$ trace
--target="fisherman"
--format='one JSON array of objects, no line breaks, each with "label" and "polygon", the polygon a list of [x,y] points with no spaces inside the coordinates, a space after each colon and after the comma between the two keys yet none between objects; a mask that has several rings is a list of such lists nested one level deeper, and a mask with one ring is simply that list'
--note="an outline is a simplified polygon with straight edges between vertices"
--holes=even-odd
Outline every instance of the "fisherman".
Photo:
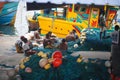
[{"label": "fisherman", "polygon": [[115,27],[115,31],[111,33],[112,42],[111,51],[111,58],[112,64],[111,62],[112,66],[111,65],[112,68],[112,72],[116,77],[120,77],[120,34],[119,27],[117,24]]},{"label": "fisherman", "polygon": [[[22,49],[23,44],[22,40],[17,40],[15,44],[16,49],[17,53],[23,53],[23,47]],[[21,39],[25,38],[23,37],[25,36],[21,36]]]},{"label": "fisherman", "polygon": [[50,39],[52,43],[53,44],[57,42],[56,38],[57,38],[55,34],[54,34],[50,31],[46,34],[48,34]]},{"label": "fisherman", "polygon": [[105,38],[106,30],[105,20],[104,13],[100,15],[100,22],[99,20],[100,24],[99,22],[100,28],[100,39]]},{"label": "fisherman", "polygon": [[66,40],[67,42],[71,41],[75,41],[75,36],[74,38],[73,32],[71,32],[66,36]]},{"label": "fisherman", "polygon": [[21,39],[24,43],[23,48],[25,55],[25,56],[29,56],[36,53],[37,52],[32,50],[33,47],[32,42],[28,41],[27,38],[26,38],[23,36],[21,36]]},{"label": "fisherman", "polygon": [[72,32],[76,40],[77,38],[78,40],[78,34],[77,36],[76,30],[73,29]]},{"label": "fisherman", "polygon": [[75,30],[74,29],[66,36],[66,40],[67,42],[72,41],[76,41],[74,40],[78,39],[78,36]]},{"label": "fisherman", "polygon": [[112,34],[111,32],[112,44],[115,45],[119,45],[119,37],[120,39],[119,34],[120,30],[119,32],[119,26],[117,25],[115,26],[115,30]]},{"label": "fisherman", "polygon": [[62,41],[58,46],[59,49],[62,50],[67,50],[68,48],[68,47],[67,43],[65,39],[62,39]]},{"label": "fisherman", "polygon": [[38,30],[34,31],[34,40],[39,44],[41,44],[39,43],[43,41],[41,37],[40,38],[41,31],[40,27]]},{"label": "fisherman", "polygon": [[50,31],[47,33],[50,37],[51,38],[55,38],[57,36]]},{"label": "fisherman", "polygon": [[52,39],[51,41],[50,34],[47,33],[44,40],[43,39],[43,44],[44,48],[53,48]]}]

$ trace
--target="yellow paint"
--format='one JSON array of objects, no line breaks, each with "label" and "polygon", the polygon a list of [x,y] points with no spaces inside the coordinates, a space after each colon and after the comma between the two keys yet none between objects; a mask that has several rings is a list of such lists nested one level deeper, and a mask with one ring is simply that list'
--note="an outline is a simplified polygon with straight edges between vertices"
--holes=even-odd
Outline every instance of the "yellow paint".
[{"label": "yellow paint", "polygon": [[72,6],[72,10],[71,13],[68,9],[66,17],[67,19],[74,18],[74,19],[77,18],[77,13],[74,12],[74,3]]},{"label": "yellow paint", "polygon": [[14,25],[16,16],[15,14],[12,20],[11,19],[10,25]]},{"label": "yellow paint", "polygon": [[99,14],[99,8],[92,8],[90,19],[90,27],[94,28],[98,28],[98,24]]},{"label": "yellow paint", "polygon": [[67,19],[72,18],[77,18],[77,13],[73,12],[67,12],[67,16],[66,17]]},{"label": "yellow paint", "polygon": [[106,13],[107,7],[107,5],[104,6],[104,10]]},{"label": "yellow paint", "polygon": [[[82,23],[76,22],[71,22],[64,20],[59,19],[55,19],[53,23],[53,21],[52,18],[45,17],[39,16],[38,19],[39,25],[42,30],[41,31],[42,34],[46,34],[48,31],[52,31],[57,37],[61,38],[65,38],[68,33],[69,35],[69,32],[73,30],[74,29],[76,29],[72,26],[78,26],[81,30],[85,28],[87,28],[88,21],[85,21],[85,19]],[[37,22],[36,21],[29,18],[29,21],[33,22]],[[81,33],[77,32],[78,36],[80,36],[80,34]]]},{"label": "yellow paint", "polygon": [[[65,20],[55,19],[53,23],[54,24],[52,28],[52,18],[50,18],[39,16],[38,19],[39,24],[41,29],[42,29],[41,33],[44,34],[46,34],[48,31],[52,31],[57,37],[61,38],[65,38],[67,34],[70,34],[68,33],[74,29],[73,25],[74,26],[78,26],[81,30],[82,28],[80,27],[85,25],[85,22],[84,24],[82,23],[74,22],[70,22]],[[77,33],[80,37],[80,33],[77,32]],[[85,28],[84,26],[83,28]]]},{"label": "yellow paint", "polygon": [[73,3],[72,5],[72,12],[74,12],[74,9],[75,5]]}]

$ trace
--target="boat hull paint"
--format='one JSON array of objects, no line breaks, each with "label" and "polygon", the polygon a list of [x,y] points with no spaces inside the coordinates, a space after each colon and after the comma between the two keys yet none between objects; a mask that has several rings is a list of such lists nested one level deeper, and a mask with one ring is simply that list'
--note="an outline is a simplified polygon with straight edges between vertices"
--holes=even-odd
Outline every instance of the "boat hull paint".
[{"label": "boat hull paint", "polygon": [[61,38],[65,38],[67,34],[68,36],[69,32],[73,30],[74,28],[77,32],[78,36],[80,36],[80,33],[82,29],[87,28],[85,27],[81,27],[85,24],[84,23],[72,22],[60,19],[56,19],[54,20],[55,19],[40,16],[38,18],[39,25],[42,30],[41,32],[42,34],[46,34],[48,31],[52,31],[57,37]]},{"label": "boat hull paint", "polygon": [[4,5],[2,9],[1,8],[0,17],[0,25],[4,25],[11,24],[11,23],[13,20],[15,16],[18,4],[18,2],[10,2],[5,4]]},{"label": "boat hull paint", "polygon": [[1,16],[0,19],[0,24],[3,25],[10,24],[13,19],[13,18],[15,14],[15,12],[13,12],[4,16]]}]

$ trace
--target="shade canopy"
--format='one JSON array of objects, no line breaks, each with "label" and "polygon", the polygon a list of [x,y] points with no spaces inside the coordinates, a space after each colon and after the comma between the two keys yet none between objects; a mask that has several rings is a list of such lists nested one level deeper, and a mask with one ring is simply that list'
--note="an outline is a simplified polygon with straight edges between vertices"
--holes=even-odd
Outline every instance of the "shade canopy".
[{"label": "shade canopy", "polygon": [[27,10],[37,10],[50,8],[54,8],[64,6],[66,4],[57,4],[46,2],[48,3],[40,3],[34,2],[30,3],[32,2],[27,2]]},{"label": "shade canopy", "polygon": [[[22,1],[26,1],[27,3],[27,10],[38,10],[48,8],[53,8],[62,6],[66,4],[81,4],[92,5],[90,4],[99,5],[105,5],[116,6],[120,6],[120,0],[21,0]],[[20,0],[0,0],[0,2],[7,2],[5,1],[10,2],[19,2]]]}]

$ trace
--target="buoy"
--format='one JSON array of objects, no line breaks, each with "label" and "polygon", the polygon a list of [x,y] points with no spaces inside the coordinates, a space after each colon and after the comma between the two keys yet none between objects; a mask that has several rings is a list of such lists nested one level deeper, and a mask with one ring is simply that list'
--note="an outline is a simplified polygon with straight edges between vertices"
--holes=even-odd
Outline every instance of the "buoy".
[{"label": "buoy", "polygon": [[44,54],[44,53],[40,51],[37,55],[40,56]]},{"label": "buoy", "polygon": [[57,68],[58,67],[62,64],[62,59],[60,58],[54,58],[53,65],[53,67]]},{"label": "buoy", "polygon": [[52,66],[49,64],[47,64],[43,67],[47,70]]},{"label": "buoy", "polygon": [[30,73],[32,72],[32,69],[30,67],[26,67],[25,70],[25,72]]},{"label": "buoy", "polygon": [[48,61],[50,63],[51,63],[55,60],[53,58],[49,58]]},{"label": "buoy", "polygon": [[74,48],[77,48],[78,46],[78,44],[74,44]]},{"label": "buoy", "polygon": [[52,58],[62,58],[62,54],[61,51],[56,51],[52,54]]},{"label": "buoy", "polygon": [[26,68],[25,67],[25,66],[22,62],[20,65],[21,70],[22,69]]},{"label": "buoy", "polygon": [[48,63],[48,59],[46,58],[42,58],[39,62],[39,66],[42,68]]},{"label": "buoy", "polygon": [[82,62],[82,60],[83,59],[79,58],[77,60],[78,63]]},{"label": "buoy", "polygon": [[24,61],[24,63],[30,60],[30,57],[25,57],[23,61]]},{"label": "buoy", "polygon": [[90,48],[91,51],[93,51],[93,48]]},{"label": "buoy", "polygon": [[46,55],[45,53],[41,55],[41,57],[46,58],[47,58],[47,53]]},{"label": "buoy", "polygon": [[111,62],[109,61],[105,61],[105,65],[106,67],[110,67],[111,66]]}]

